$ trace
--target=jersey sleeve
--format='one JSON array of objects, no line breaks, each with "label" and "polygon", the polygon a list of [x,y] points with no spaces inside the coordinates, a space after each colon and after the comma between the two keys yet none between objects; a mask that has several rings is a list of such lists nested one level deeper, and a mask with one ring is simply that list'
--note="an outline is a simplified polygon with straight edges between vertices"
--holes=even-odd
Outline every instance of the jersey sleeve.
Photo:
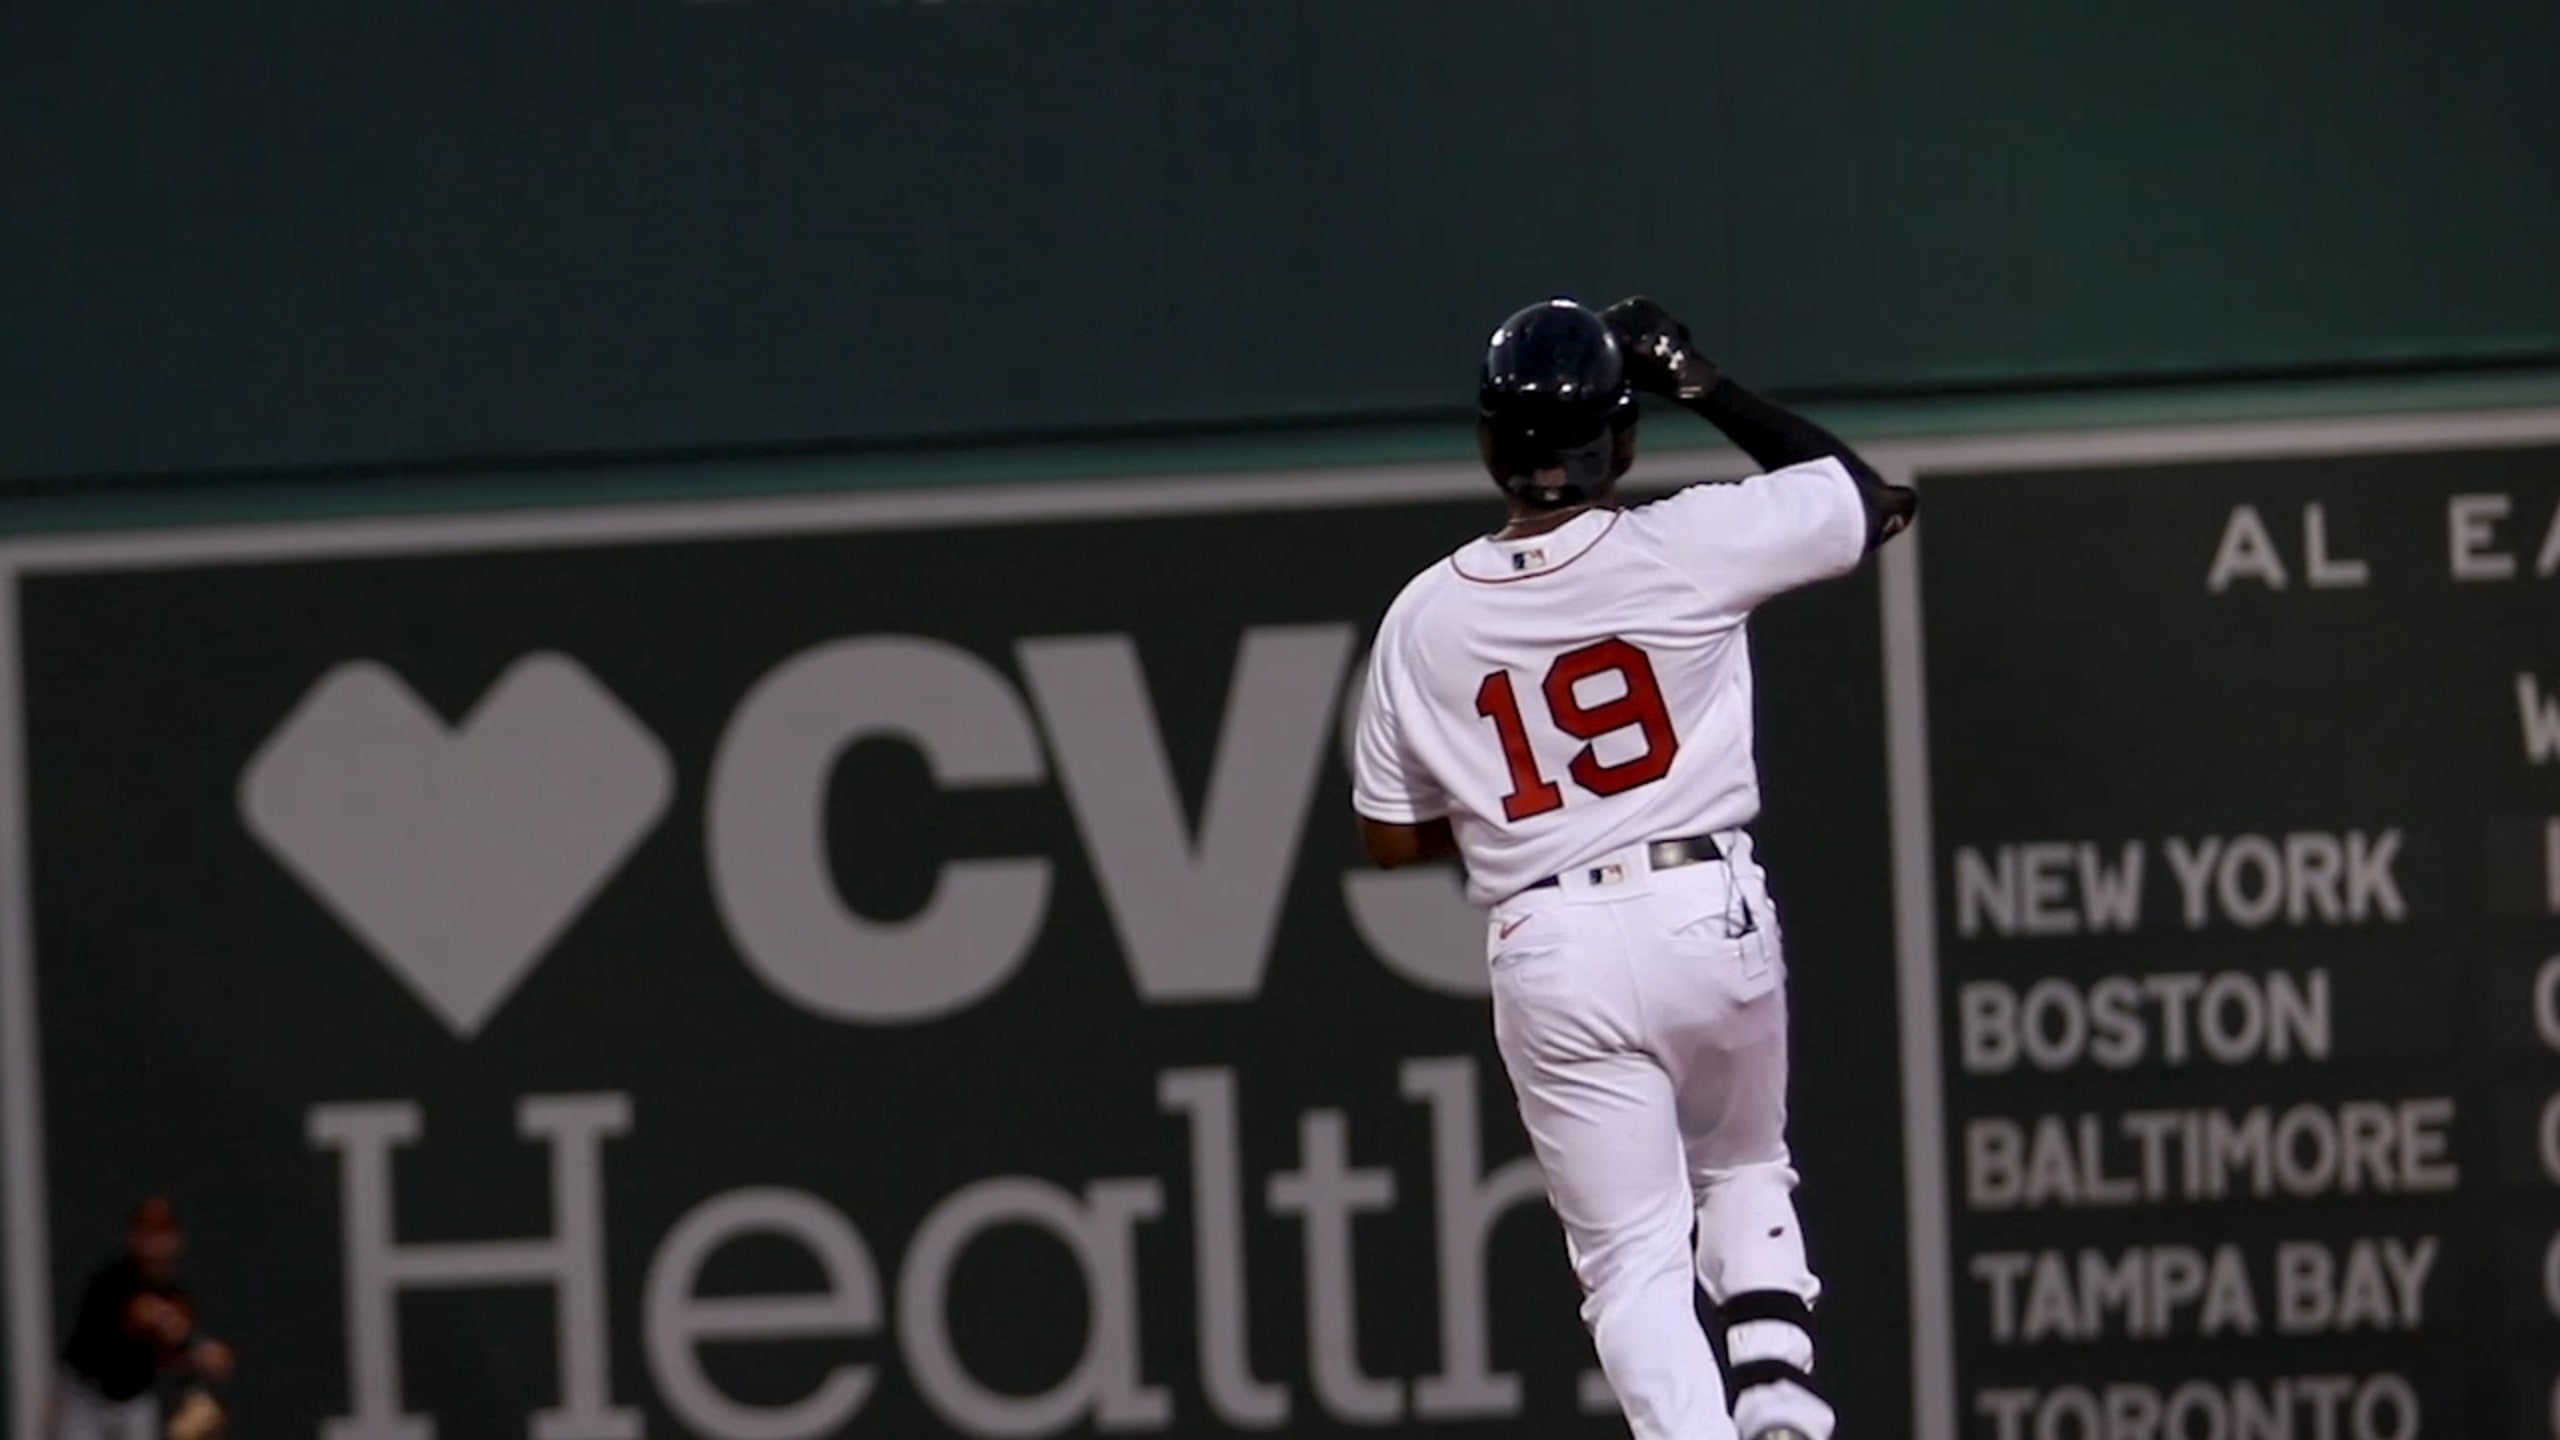
[{"label": "jersey sleeve", "polygon": [[1697,483],[1649,506],[1667,559],[1718,601],[1744,612],[1783,592],[1853,571],[1866,551],[1867,515],[1857,484],[1839,459],[1825,457],[1727,483]]},{"label": "jersey sleeve", "polygon": [[1370,660],[1352,747],[1353,809],[1364,818],[1388,823],[1416,824],[1446,815],[1449,807],[1443,793],[1408,745],[1395,696],[1405,685],[1400,651],[1383,632]]}]

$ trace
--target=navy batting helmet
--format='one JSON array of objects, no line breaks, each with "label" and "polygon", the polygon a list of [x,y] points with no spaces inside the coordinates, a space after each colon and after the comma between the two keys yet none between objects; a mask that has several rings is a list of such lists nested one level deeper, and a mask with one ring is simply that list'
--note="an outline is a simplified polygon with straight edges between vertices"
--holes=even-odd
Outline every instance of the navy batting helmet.
[{"label": "navy batting helmet", "polygon": [[1568,298],[1557,298],[1517,311],[1492,333],[1479,376],[1480,436],[1486,462],[1505,491],[1534,505],[1550,507],[1579,503],[1599,496],[1625,467],[1620,438],[1634,426],[1640,410],[1617,340],[1598,314]]}]

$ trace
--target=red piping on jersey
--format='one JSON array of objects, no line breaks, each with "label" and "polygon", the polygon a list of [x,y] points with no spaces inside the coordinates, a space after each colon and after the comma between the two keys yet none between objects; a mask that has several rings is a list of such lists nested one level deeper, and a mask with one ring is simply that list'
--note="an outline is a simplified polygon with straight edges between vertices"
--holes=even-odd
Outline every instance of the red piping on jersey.
[{"label": "red piping on jersey", "polygon": [[1560,572],[1588,554],[1611,533],[1624,512],[1613,510],[1603,531],[1584,548],[1557,565],[1542,570],[1496,578],[1486,578],[1469,575],[1458,563],[1457,554],[1453,553],[1448,559],[1454,572],[1469,582],[1486,585],[1500,585],[1541,578]]}]

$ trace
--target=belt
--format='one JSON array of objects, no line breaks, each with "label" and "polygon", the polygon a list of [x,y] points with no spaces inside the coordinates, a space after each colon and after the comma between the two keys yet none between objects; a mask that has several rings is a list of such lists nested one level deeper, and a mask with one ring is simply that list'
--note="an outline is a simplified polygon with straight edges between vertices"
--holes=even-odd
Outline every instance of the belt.
[{"label": "belt", "polygon": [[[1648,869],[1659,871],[1701,862],[1716,861],[1725,858],[1713,835],[1702,834],[1689,837],[1652,841],[1644,848]],[[1532,882],[1522,888],[1526,890],[1555,887],[1561,885],[1561,876],[1552,875]],[[1596,867],[1588,872],[1594,884],[1604,878]]]}]

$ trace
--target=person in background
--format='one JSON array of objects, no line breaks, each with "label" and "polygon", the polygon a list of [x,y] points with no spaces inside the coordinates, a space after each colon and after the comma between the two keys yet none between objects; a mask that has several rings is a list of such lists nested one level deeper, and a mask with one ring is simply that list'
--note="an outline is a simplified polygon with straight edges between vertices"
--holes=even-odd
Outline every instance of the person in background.
[{"label": "person in background", "polygon": [[218,1411],[205,1387],[228,1380],[234,1360],[227,1346],[197,1330],[193,1302],[178,1281],[178,1263],[185,1249],[184,1234],[170,1201],[156,1196],[139,1203],[128,1219],[125,1250],[90,1276],[65,1347],[51,1440],[160,1440],[163,1387],[185,1392],[178,1412],[188,1417],[187,1431],[196,1438],[219,1432]]}]

